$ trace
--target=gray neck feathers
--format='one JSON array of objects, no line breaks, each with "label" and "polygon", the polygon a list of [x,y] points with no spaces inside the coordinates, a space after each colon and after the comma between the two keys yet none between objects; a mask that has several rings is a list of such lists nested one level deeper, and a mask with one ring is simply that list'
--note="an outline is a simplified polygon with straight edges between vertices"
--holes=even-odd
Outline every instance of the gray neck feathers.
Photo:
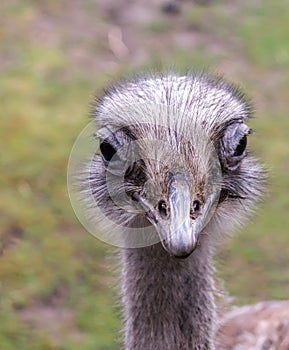
[{"label": "gray neck feathers", "polygon": [[160,243],[149,247],[134,249],[123,249],[121,254],[122,264],[122,291],[124,308],[125,328],[125,350],[214,350],[213,344],[215,323],[215,313],[213,271],[210,254],[205,244],[200,246],[188,259],[181,260],[171,257],[162,247]]}]

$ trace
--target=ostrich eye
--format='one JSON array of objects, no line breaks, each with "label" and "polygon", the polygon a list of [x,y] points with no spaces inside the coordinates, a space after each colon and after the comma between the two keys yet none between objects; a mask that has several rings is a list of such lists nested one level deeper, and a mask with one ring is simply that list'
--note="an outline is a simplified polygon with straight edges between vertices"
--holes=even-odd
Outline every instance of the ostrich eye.
[{"label": "ostrich eye", "polygon": [[223,167],[225,171],[233,171],[237,170],[240,165],[242,160],[247,156],[245,151],[247,144],[247,136],[251,133],[251,129],[247,125],[243,123],[236,123],[238,124],[233,124],[227,127],[224,134],[223,138],[221,139],[220,150],[220,158]]},{"label": "ostrich eye", "polygon": [[108,142],[105,139],[104,141],[100,143],[100,150],[102,155],[105,162],[107,162],[111,161],[111,160],[116,153],[116,149]]},{"label": "ostrich eye", "polygon": [[235,156],[241,156],[244,152],[246,148],[247,144],[247,135],[244,135],[240,140],[235,150],[234,155]]},{"label": "ostrich eye", "polygon": [[166,203],[162,200],[160,201],[159,201],[158,205],[158,209],[160,214],[162,218],[166,218],[168,216],[168,212]]}]

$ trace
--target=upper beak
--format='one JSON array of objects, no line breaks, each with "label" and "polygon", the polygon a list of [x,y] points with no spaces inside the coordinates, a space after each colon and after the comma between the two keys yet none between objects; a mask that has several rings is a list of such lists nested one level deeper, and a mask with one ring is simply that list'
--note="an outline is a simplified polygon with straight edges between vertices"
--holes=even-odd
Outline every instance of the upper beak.
[{"label": "upper beak", "polygon": [[206,222],[207,215],[213,205],[212,201],[208,198],[205,203],[198,202],[197,209],[192,208],[192,203],[195,201],[194,194],[192,194],[190,182],[184,174],[178,174],[173,176],[168,185],[167,215],[160,215],[157,209],[153,208],[148,201],[139,195],[135,196],[146,212],[148,218],[154,226],[160,237],[163,247],[172,255],[176,257],[186,257],[192,253],[196,248],[200,234]]},{"label": "upper beak", "polygon": [[155,226],[162,240],[164,248],[172,255],[180,257],[186,257],[196,248],[199,232],[195,230],[195,226],[190,216],[191,204],[191,196],[190,191],[191,191],[189,183],[185,177],[181,175],[178,175],[173,177],[169,183],[168,207],[169,215],[167,221],[161,221]]}]

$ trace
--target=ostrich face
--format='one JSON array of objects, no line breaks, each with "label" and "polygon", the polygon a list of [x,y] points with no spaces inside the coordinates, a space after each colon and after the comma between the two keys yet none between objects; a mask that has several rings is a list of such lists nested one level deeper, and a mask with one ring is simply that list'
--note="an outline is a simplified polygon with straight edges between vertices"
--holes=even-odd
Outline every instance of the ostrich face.
[{"label": "ostrich face", "polygon": [[246,146],[250,128],[243,122],[248,118],[249,110],[248,104],[236,89],[220,80],[216,80],[203,76],[189,76],[185,77],[170,76],[166,77],[146,79],[120,85],[109,91],[100,102],[96,110],[96,119],[99,125],[100,154],[95,157],[93,167],[89,170],[96,203],[107,216],[118,222],[134,225],[142,217],[142,223],[150,224],[154,227],[165,249],[172,255],[179,257],[186,257],[196,249],[200,236],[209,236],[211,227],[222,226],[224,222],[240,220],[260,195],[262,172],[254,160],[247,155]]}]

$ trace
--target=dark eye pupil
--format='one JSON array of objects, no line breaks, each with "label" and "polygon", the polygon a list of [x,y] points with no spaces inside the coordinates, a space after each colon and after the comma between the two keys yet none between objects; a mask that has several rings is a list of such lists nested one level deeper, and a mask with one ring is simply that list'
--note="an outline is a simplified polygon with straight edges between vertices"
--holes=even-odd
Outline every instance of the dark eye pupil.
[{"label": "dark eye pupil", "polygon": [[234,155],[235,156],[241,156],[244,152],[246,148],[247,142],[247,136],[245,135],[239,142],[235,150]]},{"label": "dark eye pupil", "polygon": [[103,156],[105,161],[109,162],[112,159],[116,152],[116,150],[111,144],[106,141],[103,141],[100,145],[100,150]]},{"label": "dark eye pupil", "polygon": [[158,208],[160,215],[163,217],[161,218],[166,218],[168,213],[167,212],[167,207],[166,203],[162,200],[161,201],[160,200],[158,204]]}]

